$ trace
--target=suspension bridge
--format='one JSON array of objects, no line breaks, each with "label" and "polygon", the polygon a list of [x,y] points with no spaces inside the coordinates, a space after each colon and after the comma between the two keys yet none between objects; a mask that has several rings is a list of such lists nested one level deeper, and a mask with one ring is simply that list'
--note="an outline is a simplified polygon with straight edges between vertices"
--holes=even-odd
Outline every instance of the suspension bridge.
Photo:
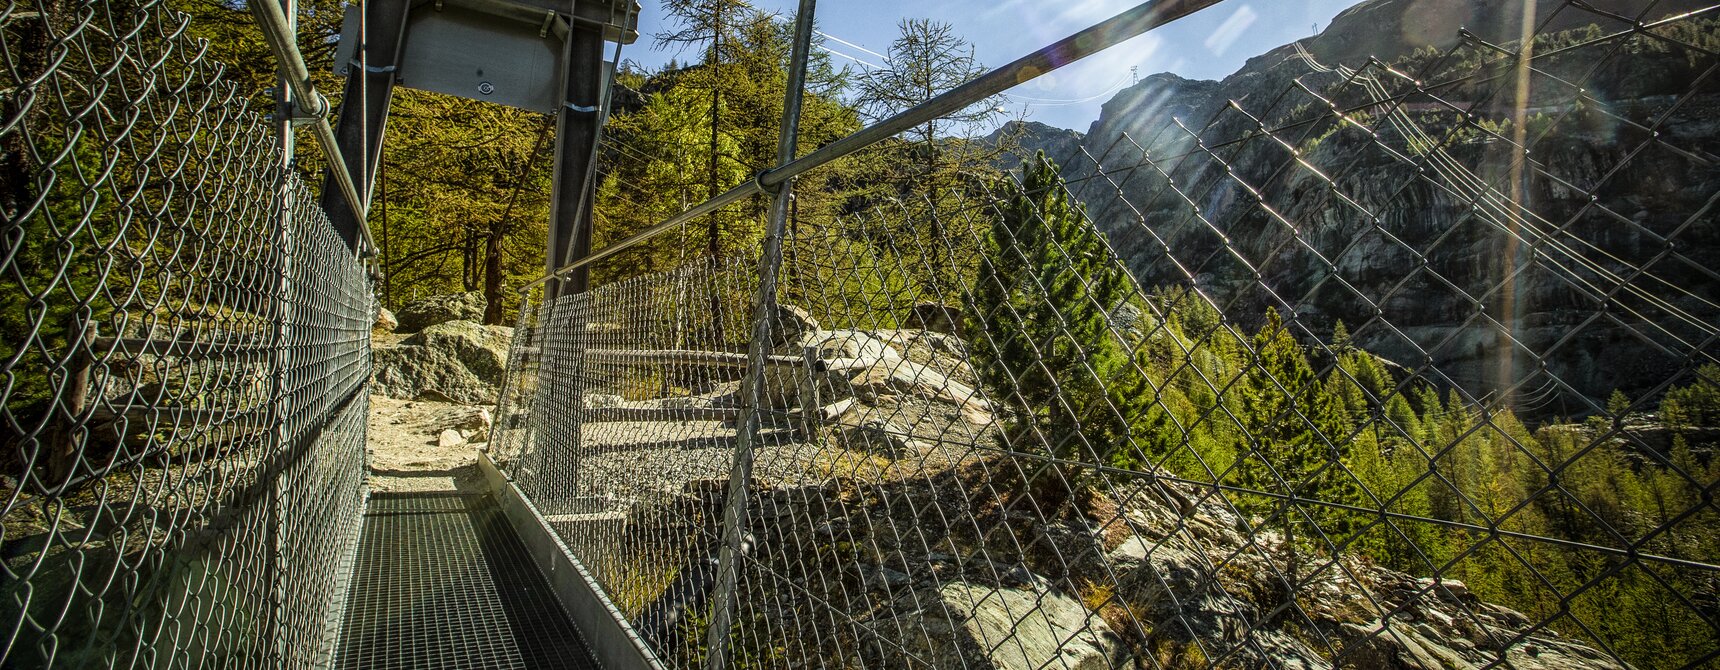
[{"label": "suspension bridge", "polygon": [[[335,61],[346,86],[337,105],[311,84],[291,0],[247,2],[281,76],[267,97],[240,86],[167,0],[8,0],[0,9],[0,229],[3,433],[0,458],[0,667],[677,668],[1702,668],[1720,663],[1720,406],[1720,241],[1718,237],[1720,4],[1642,0],[1515,2],[1509,26],[1463,26],[1388,59],[1311,37],[1250,61],[1252,79],[1211,83],[1213,94],[1132,81],[1126,122],[1098,125],[1053,167],[1042,154],[945,184],[876,184],[888,195],[818,220],[796,215],[797,183],[1030,80],[1232,0],[1146,1],[829,144],[797,147],[817,11],[807,0],[795,12],[775,163],[737,186],[623,237],[594,229],[611,67],[647,9],[631,1],[369,0],[348,7]],[[556,123],[545,275],[522,289],[498,401],[470,486],[432,493],[372,492],[367,483],[376,243],[367,226],[395,88],[409,87],[552,114]],[[645,250],[706,217],[759,206],[763,234],[743,258],[686,257],[667,271],[627,272]],[[315,189],[296,173],[295,135],[314,137],[326,179]]]}]

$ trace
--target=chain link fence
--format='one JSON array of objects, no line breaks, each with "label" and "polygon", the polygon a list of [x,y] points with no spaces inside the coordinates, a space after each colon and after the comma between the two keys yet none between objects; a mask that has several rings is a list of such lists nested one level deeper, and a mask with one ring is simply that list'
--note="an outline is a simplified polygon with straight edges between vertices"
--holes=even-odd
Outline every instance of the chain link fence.
[{"label": "chain link fence", "polygon": [[34,0],[0,4],[0,40],[5,58],[0,84],[0,326],[5,332],[0,359],[0,545],[5,564],[0,582],[0,667],[319,667],[325,665],[338,617],[342,566],[349,559],[360,520],[372,297],[365,270],[336,236],[308,190],[283,163],[279,135],[261,119],[256,91],[238,89],[206,55],[210,45],[188,35],[188,17],[157,1],[82,3]]},{"label": "chain link fence", "polygon": [[[1720,280],[1717,8],[1654,2],[1540,3],[1514,23],[1457,31],[1387,57],[1310,39],[1250,61],[1250,76],[1212,83],[1153,77],[1125,91],[1077,147],[1049,157],[1029,151],[998,157],[998,170],[885,184],[838,215],[793,216],[778,268],[778,300],[755,313],[770,321],[770,347],[747,361],[758,261],[687,257],[667,272],[630,276],[646,263],[624,251],[592,266],[599,288],[546,301],[538,286],[526,298],[492,452],[667,667],[1028,668],[1338,667],[1697,668],[1720,660],[1720,462]],[[742,529],[730,561],[721,558],[725,519]],[[720,212],[731,223],[755,215],[740,204]]]}]

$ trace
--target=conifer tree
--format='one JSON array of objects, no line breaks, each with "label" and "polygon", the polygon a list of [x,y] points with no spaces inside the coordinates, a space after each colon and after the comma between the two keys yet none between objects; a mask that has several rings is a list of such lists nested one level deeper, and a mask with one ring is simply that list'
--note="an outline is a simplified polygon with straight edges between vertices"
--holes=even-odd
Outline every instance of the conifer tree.
[{"label": "conifer tree", "polygon": [[[1249,435],[1237,468],[1239,485],[1252,490],[1327,503],[1353,504],[1360,500],[1360,493],[1345,466],[1352,428],[1339,399],[1315,375],[1309,363],[1275,309],[1268,309],[1265,324],[1252,339],[1253,359],[1239,388],[1242,421]],[[1258,496],[1243,496],[1239,503],[1257,513],[1280,512],[1293,555],[1297,536],[1308,537],[1311,531],[1324,534],[1336,540],[1356,523],[1351,515],[1332,511],[1327,505],[1302,503],[1291,509],[1287,497],[1273,500]]]},{"label": "conifer tree", "polygon": [[1042,444],[1051,457],[1089,462],[1110,460],[1127,444],[1135,422],[1148,432],[1165,433],[1168,419],[1160,408],[1149,409],[1155,394],[1111,324],[1109,314],[1123,302],[1139,296],[1121,265],[1112,255],[1080,207],[1072,203],[1055,166],[1041,154],[1026,167],[1020,183],[1004,182],[998,189],[1005,194],[986,242],[969,311],[985,324],[984,333],[971,343],[977,372],[994,397],[1013,406],[1016,413],[1006,438],[1017,443]]}]

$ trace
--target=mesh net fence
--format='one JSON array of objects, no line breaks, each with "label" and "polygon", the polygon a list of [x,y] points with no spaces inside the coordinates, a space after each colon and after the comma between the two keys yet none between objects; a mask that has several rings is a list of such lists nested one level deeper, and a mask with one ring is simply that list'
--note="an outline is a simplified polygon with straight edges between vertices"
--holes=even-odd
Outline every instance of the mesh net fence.
[{"label": "mesh net fence", "polygon": [[209,45],[188,35],[188,18],[160,2],[21,2],[0,4],[0,40],[6,60],[0,79],[0,327],[5,331],[0,358],[0,541],[5,559],[0,588],[0,667],[315,667],[326,666],[342,566],[354,546],[360,512],[372,298],[367,273],[334,232],[309,191],[283,163],[279,136],[256,108],[255,91],[239,89],[207,55]]},{"label": "mesh net fence", "polygon": [[[1716,17],[1699,3],[1537,3],[1531,17],[1433,40],[1439,44],[1385,60],[1310,40],[1267,53],[1243,85],[1149,78],[1111,103],[1132,111],[1052,155],[1002,152],[995,169],[900,181],[789,222],[775,302],[755,311],[758,258],[711,260],[697,243],[666,263],[673,241],[596,263],[597,289],[568,296],[527,295],[493,452],[645,641],[670,667],[891,667],[1709,667],[1720,655],[1720,558],[1714,502],[1720,413],[1716,288]],[[771,326],[763,355],[747,355],[755,315]],[[735,223],[763,211],[740,205],[718,214]],[[801,201],[830,196],[807,184],[796,188]]]}]

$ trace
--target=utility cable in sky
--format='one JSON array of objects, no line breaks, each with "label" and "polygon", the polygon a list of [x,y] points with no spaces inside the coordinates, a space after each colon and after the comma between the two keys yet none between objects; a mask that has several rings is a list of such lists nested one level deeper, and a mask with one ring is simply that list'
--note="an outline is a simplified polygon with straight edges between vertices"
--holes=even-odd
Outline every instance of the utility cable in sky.
[{"label": "utility cable in sky", "polygon": [[843,39],[819,30],[814,30],[818,35],[869,55],[875,56],[887,63],[891,60],[887,55],[868,49],[858,44]]},{"label": "utility cable in sky", "polygon": [[1125,75],[1104,91],[1094,95],[1077,99],[1040,98],[1008,93],[1000,93],[1001,96],[1022,102],[1028,102],[1042,106],[1052,106],[1078,104],[1089,102],[1112,95],[1126,86],[1126,82],[1131,76]]},{"label": "utility cable in sky", "polygon": [[817,48],[819,48],[831,54],[839,56],[855,62],[870,69],[883,69],[883,67],[831,48],[820,43]]}]

